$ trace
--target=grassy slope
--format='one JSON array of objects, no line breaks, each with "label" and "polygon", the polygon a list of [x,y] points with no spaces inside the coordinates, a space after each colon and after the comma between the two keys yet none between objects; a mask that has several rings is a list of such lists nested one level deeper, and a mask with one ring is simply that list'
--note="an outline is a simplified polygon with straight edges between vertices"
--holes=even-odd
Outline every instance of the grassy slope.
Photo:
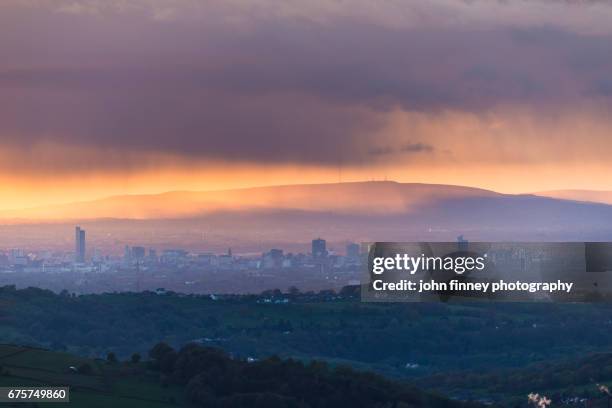
[{"label": "grassy slope", "polygon": [[[0,378],[0,386],[70,386],[71,406],[94,407],[107,407],[112,406],[116,408],[129,407],[175,407],[183,402],[183,390],[179,387],[160,388],[156,375],[149,378],[141,365],[119,363],[111,364],[101,361],[87,359],[64,353],[53,352],[41,349],[8,345],[0,345],[0,364],[4,370]],[[93,369],[92,375],[84,375],[70,372],[68,367],[81,365],[88,362]],[[46,402],[45,407],[66,406],[62,403],[54,404]]]}]

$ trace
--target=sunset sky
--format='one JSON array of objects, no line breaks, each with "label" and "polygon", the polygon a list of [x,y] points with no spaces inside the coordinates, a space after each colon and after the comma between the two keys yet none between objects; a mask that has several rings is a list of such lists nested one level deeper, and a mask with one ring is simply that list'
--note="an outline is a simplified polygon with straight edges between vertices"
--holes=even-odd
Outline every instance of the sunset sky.
[{"label": "sunset sky", "polygon": [[386,179],[479,186],[505,193],[571,188],[612,190],[612,5],[606,1],[435,0],[423,1],[310,0],[306,1],[248,0],[1,0],[0,13],[0,209],[31,207],[129,193],[152,193],[182,189],[205,190],[264,185]]}]

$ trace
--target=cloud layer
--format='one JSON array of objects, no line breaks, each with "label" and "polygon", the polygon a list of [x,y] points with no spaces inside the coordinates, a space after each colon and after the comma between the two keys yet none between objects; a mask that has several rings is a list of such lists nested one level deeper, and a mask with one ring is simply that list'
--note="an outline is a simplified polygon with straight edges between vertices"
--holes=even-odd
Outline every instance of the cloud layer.
[{"label": "cloud layer", "polygon": [[61,0],[7,0],[0,7],[0,154],[3,168],[35,173],[82,171],[131,170],[166,162],[190,165],[214,162],[320,166],[378,165],[394,155],[409,163],[492,162],[522,163],[531,161],[604,160],[612,153],[612,142],[606,141],[612,95],[612,7],[603,1],[463,1],[457,0],[372,2],[368,1],[281,1]]}]

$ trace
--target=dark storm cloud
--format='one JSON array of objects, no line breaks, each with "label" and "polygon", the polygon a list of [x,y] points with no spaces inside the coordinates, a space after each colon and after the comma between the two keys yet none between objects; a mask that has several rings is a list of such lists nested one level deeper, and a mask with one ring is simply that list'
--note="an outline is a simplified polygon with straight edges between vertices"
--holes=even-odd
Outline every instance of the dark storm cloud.
[{"label": "dark storm cloud", "polygon": [[403,146],[400,148],[400,152],[407,153],[431,152],[435,149],[431,146],[426,144],[420,143],[410,143],[412,144],[407,144]]},{"label": "dark storm cloud", "polygon": [[[394,109],[431,113],[452,110],[480,113],[499,105],[531,105],[535,110],[567,106],[591,99],[610,104],[612,73],[612,36],[605,34],[582,34],[557,28],[535,27],[416,28],[392,27],[340,19],[331,25],[298,20],[261,20],[242,30],[215,22],[213,18],[194,21],[153,22],[130,15],[107,18],[16,9],[0,17],[0,130],[2,146],[26,146],[41,143],[142,152],[170,153],[196,160],[219,159],[238,161],[325,164],[376,159],[379,144],[370,139],[384,125],[381,115]],[[415,153],[435,153],[435,147],[424,141],[389,149],[394,152]]]},{"label": "dark storm cloud", "polygon": [[375,156],[383,156],[395,154],[407,154],[426,153],[430,153],[434,151],[434,147],[423,143],[410,143],[397,147],[388,146],[378,147],[371,148],[368,152],[369,154]]}]

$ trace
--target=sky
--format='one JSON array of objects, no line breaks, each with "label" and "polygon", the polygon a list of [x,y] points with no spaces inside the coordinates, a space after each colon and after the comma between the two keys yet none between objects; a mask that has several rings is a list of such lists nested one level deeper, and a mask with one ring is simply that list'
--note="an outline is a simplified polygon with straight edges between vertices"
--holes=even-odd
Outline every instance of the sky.
[{"label": "sky", "polygon": [[431,0],[427,1],[291,0],[2,0],[0,10],[0,209],[21,208],[91,199],[119,194],[153,193],[175,190],[207,190],[266,185],[369,180],[389,180],[467,185],[511,193],[570,188],[612,190],[612,4],[604,1],[538,0]]}]

